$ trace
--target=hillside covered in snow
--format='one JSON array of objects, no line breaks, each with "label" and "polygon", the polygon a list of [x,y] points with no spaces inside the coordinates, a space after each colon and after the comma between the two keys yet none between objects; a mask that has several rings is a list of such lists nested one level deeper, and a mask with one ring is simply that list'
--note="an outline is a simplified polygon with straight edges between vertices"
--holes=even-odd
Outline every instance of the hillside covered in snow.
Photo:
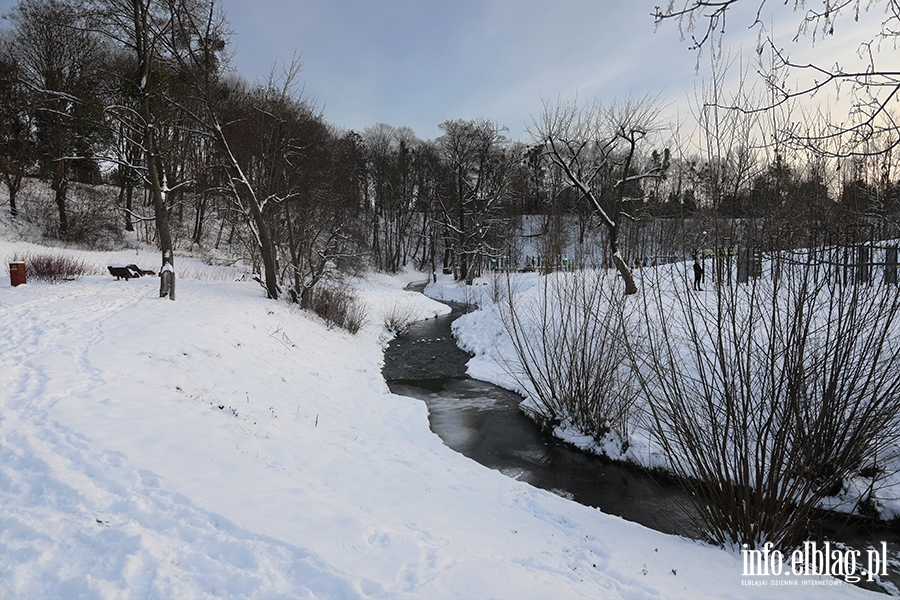
[{"label": "hillside covered in snow", "polygon": [[0,249],[4,262],[24,253],[63,253],[84,261],[91,274],[71,282],[0,286],[0,598],[684,598],[859,597],[870,593],[833,578],[807,577],[776,588],[779,578],[743,578],[741,556],[688,540],[666,536],[533,487],[486,468],[448,449],[430,429],[423,402],[389,393],[381,373],[383,347],[389,338],[382,315],[398,305],[423,318],[445,311],[446,306],[401,288],[424,275],[372,276],[354,285],[367,310],[366,325],[352,336],[285,302],[267,300],[257,282],[242,280],[240,271],[180,258],[177,302],[159,298],[156,277],[117,281],[103,270],[108,263],[131,263],[153,268],[159,256],[152,249],[94,252],[38,247],[4,228]]}]

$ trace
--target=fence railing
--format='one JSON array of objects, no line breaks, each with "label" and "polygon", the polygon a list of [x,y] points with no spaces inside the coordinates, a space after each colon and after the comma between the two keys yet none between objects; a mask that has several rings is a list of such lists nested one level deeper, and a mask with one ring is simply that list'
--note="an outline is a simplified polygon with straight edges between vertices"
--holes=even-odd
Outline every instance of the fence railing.
[{"label": "fence railing", "polygon": [[898,243],[869,243],[764,252],[758,248],[720,248],[704,252],[706,259],[712,261],[711,273],[716,283],[731,282],[732,276],[737,284],[746,283],[752,278],[768,277],[777,281],[791,269],[802,266],[811,269],[814,282],[827,281],[843,285],[883,283],[898,285]]}]

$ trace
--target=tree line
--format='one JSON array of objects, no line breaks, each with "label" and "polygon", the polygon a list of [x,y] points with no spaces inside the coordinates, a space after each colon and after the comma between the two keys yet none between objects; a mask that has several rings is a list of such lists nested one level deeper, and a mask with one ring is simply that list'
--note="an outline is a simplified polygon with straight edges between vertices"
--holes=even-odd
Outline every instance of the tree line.
[{"label": "tree line", "polygon": [[42,178],[53,192],[53,235],[64,241],[91,243],[97,215],[72,208],[72,187],[103,184],[115,188],[114,221],[103,233],[140,230],[161,249],[161,294],[174,298],[175,250],[226,246],[251,261],[269,298],[287,296],[305,306],[313,305],[317,289],[337,274],[369,266],[392,273],[411,263],[428,272],[445,271],[470,284],[486,267],[517,264],[521,259],[523,216],[538,224],[545,255],[560,255],[602,231],[603,263],[618,270],[633,293],[630,271],[649,250],[640,240],[653,230],[652,252],[678,254],[716,243],[719,237],[758,236],[757,244],[796,244],[815,227],[894,221],[900,190],[889,151],[826,159],[812,152],[760,143],[767,135],[759,115],[717,108],[726,103],[719,95],[697,103],[698,132],[683,138],[662,123],[658,98],[627,99],[607,104],[556,100],[534,116],[528,143],[508,139],[503,126],[485,119],[444,121],[438,139],[423,141],[410,128],[378,124],[356,132],[330,126],[321,110],[302,91],[299,59],[262,82],[250,83],[229,67],[229,25],[217,0],[20,0],[10,11],[0,37],[0,174],[8,191],[10,215],[22,213],[20,192],[27,177]]}]

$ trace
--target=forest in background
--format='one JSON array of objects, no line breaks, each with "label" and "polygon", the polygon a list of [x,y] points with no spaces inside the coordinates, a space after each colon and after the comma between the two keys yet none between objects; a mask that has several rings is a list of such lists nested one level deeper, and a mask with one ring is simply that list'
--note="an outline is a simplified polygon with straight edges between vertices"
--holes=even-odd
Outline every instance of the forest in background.
[{"label": "forest in background", "polygon": [[[360,131],[341,131],[303,92],[299,59],[261,83],[251,83],[230,67],[229,21],[216,0],[22,0],[11,9],[0,37],[0,174],[9,193],[9,214],[38,224],[47,237],[93,248],[120,243],[125,231],[161,248],[160,272],[171,274],[177,252],[216,250],[247,261],[272,299],[285,295],[309,308],[332,297],[342,274],[370,268],[394,273],[409,263],[426,272],[447,272],[467,282],[489,269],[616,267],[627,281],[633,267],[729,245],[769,251],[895,238],[900,195],[895,155],[896,128],[872,128],[848,142],[833,133],[833,124],[811,120],[791,96],[771,102],[787,62],[773,66],[764,89],[745,78],[738,90],[723,92],[728,60],[713,52],[711,83],[697,96],[690,133],[664,121],[662,101],[655,97],[619,99],[607,104],[561,99],[546,102],[532,117],[529,141],[507,139],[504,126],[485,119],[444,121],[438,139],[421,141],[410,128],[377,123]],[[28,178],[40,178],[53,190],[52,201],[29,192]],[[680,18],[706,3],[686,2],[684,10],[657,14],[657,19]],[[174,276],[161,278],[161,294],[174,298]],[[893,105],[885,104],[879,114],[892,122]]]}]

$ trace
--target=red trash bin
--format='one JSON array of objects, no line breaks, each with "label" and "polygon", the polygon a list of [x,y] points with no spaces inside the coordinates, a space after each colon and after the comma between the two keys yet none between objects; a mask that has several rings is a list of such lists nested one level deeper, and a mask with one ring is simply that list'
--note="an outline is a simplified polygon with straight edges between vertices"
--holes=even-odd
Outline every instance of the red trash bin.
[{"label": "red trash bin", "polygon": [[16,286],[26,283],[26,263],[22,261],[14,262],[9,263],[10,280],[12,286]]}]

